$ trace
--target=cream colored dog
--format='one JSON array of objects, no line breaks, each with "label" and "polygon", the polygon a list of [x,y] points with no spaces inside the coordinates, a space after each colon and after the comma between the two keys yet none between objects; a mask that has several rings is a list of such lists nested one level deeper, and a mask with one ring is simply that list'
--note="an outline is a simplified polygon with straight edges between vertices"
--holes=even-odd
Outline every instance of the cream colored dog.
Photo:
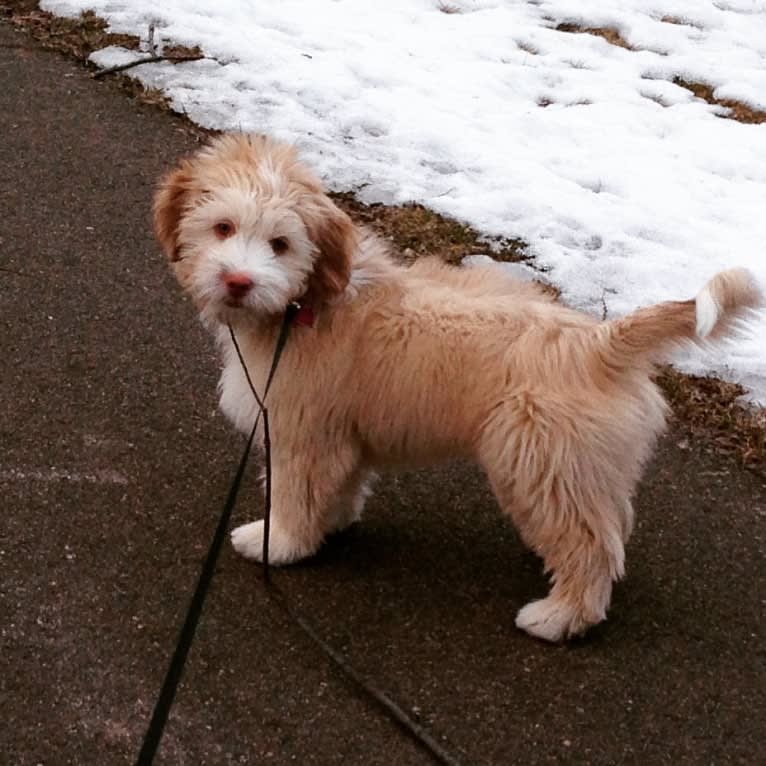
[{"label": "cream colored dog", "polygon": [[[315,319],[292,328],[269,398],[273,468],[272,562],[286,564],[314,554],[326,535],[358,520],[375,470],[422,464],[456,456],[472,457],[485,469],[499,505],[514,521],[524,541],[543,558],[552,582],[551,594],[520,609],[515,624],[535,636],[554,641],[580,633],[605,617],[614,581],[624,573],[624,547],[633,527],[632,495],[653,444],[664,425],[667,407],[651,376],[653,364],[679,342],[723,335],[746,310],[759,304],[761,296],[745,270],[719,273],[694,300],[659,304],[614,321],[601,322],[559,305],[535,286],[513,280],[494,267],[459,269],[430,260],[406,268],[393,262],[383,241],[354,225],[329,199],[318,180],[299,162],[292,148],[259,136],[223,136],[185,161],[162,179],[154,205],[156,234],[183,288],[192,296],[223,350],[220,407],[240,431],[250,432],[257,410],[225,325],[232,325],[255,383],[262,392],[286,306],[297,299]],[[263,522],[255,521],[233,530],[233,547],[247,558],[261,558]]]}]

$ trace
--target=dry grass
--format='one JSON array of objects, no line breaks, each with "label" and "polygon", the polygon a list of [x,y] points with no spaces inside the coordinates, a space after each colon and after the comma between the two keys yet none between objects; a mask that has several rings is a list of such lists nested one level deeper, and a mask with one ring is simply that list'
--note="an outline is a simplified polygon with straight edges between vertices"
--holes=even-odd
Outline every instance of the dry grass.
[{"label": "dry grass", "polygon": [[730,111],[720,116],[745,123],[758,124],[766,122],[766,111],[760,111],[738,101],[727,99],[719,99],[714,96],[714,88],[706,84],[687,81],[681,78],[674,78],[673,83],[690,91],[697,97],[712,105],[722,106]]},{"label": "dry grass", "polygon": [[[333,195],[336,201],[356,221],[372,228],[376,233],[392,242],[405,260],[411,261],[421,257],[435,255],[451,263],[459,263],[464,256],[489,252],[489,244],[481,239],[478,234],[468,226],[433,212],[419,204],[410,204],[395,206],[361,203],[350,193]],[[524,242],[517,240],[505,240],[497,244],[492,256],[500,260],[519,262],[527,259]]]},{"label": "dry grass", "polygon": [[589,34],[601,37],[611,44],[629,50],[635,50],[621,35],[618,30],[612,28],[600,27],[582,27],[578,25],[570,23],[565,23],[557,25],[556,30],[564,32]]},{"label": "dry grass", "polygon": [[[686,431],[689,439],[703,439],[718,450],[733,455],[742,464],[766,476],[766,410],[742,407],[737,400],[743,391],[737,386],[717,380],[684,375],[668,367],[659,372],[658,381],[667,396],[680,427]],[[333,197],[355,220],[370,227],[391,242],[407,261],[432,254],[456,264],[466,255],[487,252],[488,246],[471,227],[439,215],[418,204],[395,206],[361,203],[350,194],[338,194]],[[30,35],[43,46],[60,52],[87,65],[87,58],[94,50],[113,44],[137,49],[138,38],[107,33],[105,22],[89,12],[74,20],[61,19],[39,10],[34,0],[0,0],[0,16]],[[168,110],[168,102],[159,91],[148,91],[134,78],[118,74],[112,81],[135,98]],[[508,261],[523,261],[527,259],[524,243],[518,239],[500,242],[493,257]],[[580,32],[599,35],[612,44],[630,48],[615,30],[596,28],[578,28],[562,24],[560,31]],[[185,129],[202,141],[213,133],[179,117]],[[763,122],[763,115],[743,107],[742,121]],[[169,55],[188,54],[194,51],[178,47],[165,49]],[[713,96],[700,89],[695,95],[708,100]],[[710,101],[736,110],[731,102]],[[690,88],[708,88],[688,83],[677,83]]]},{"label": "dry grass", "polygon": [[190,47],[178,44],[173,44],[164,46],[163,55],[171,59],[175,57],[182,58],[186,57],[191,59],[194,58],[203,58],[203,52],[198,46]]},{"label": "dry grass", "polygon": [[661,18],[662,22],[680,26],[689,26],[699,30],[704,28],[700,25],[687,19],[670,15],[666,15]]},{"label": "dry grass", "polygon": [[685,375],[669,367],[664,367],[656,380],[664,392],[673,410],[674,416],[687,433],[689,440],[703,438],[719,451],[732,455],[744,466],[766,476],[766,409],[741,405],[739,398],[744,392],[740,386],[713,378]]},{"label": "dry grass", "polygon": [[0,0],[0,13],[14,26],[27,32],[44,48],[55,50],[82,61],[86,61],[89,55],[96,50],[111,45],[118,45],[131,49],[138,49],[138,37],[106,33],[107,23],[90,11],[83,12],[80,17],[71,19],[59,17],[38,9],[38,3],[27,0]]},{"label": "dry grass", "polygon": [[521,42],[517,41],[516,44],[518,48],[522,50],[531,55],[539,55],[539,50],[530,43],[522,41]]}]

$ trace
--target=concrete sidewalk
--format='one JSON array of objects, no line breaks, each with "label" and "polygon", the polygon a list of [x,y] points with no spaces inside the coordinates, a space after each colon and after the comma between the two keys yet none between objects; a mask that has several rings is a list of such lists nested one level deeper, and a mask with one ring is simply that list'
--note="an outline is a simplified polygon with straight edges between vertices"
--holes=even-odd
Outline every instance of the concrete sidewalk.
[{"label": "concrete sidewalk", "polygon": [[[215,412],[216,359],[190,305],[183,301],[151,237],[148,208],[157,174],[194,143],[177,118],[133,101],[108,82],[94,82],[84,70],[0,25],[0,370],[0,712],[0,763],[52,766],[130,764],[135,757],[242,444]],[[609,621],[579,642],[561,648],[539,644],[513,628],[517,608],[547,590],[540,564],[499,516],[483,479],[470,467],[458,465],[381,481],[363,524],[332,540],[315,560],[275,575],[323,636],[469,764],[754,764],[762,760],[766,710],[766,654],[764,650],[766,485],[700,444],[681,450],[672,431],[665,439],[637,500],[638,527],[628,550],[628,579],[617,587]],[[226,547],[157,762],[164,764],[350,764],[407,766],[432,761],[352,688],[265,594],[257,570]],[[251,518],[256,499],[252,470],[235,521]]]}]

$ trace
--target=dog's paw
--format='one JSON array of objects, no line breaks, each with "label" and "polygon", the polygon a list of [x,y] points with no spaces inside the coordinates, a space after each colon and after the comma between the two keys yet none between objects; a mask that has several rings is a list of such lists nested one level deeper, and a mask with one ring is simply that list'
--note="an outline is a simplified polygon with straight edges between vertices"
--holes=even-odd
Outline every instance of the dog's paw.
[{"label": "dog's paw", "polygon": [[548,597],[544,599],[531,602],[522,608],[518,613],[515,624],[519,628],[533,636],[551,642],[558,642],[583,632],[587,628],[587,624],[580,617],[576,610],[565,602]]},{"label": "dog's paw", "polygon": [[[269,536],[269,563],[277,565],[292,563],[312,554],[316,551],[295,540],[282,530],[272,524]],[[256,521],[235,528],[231,533],[232,544],[236,551],[246,558],[261,562],[263,557],[264,521]]]}]

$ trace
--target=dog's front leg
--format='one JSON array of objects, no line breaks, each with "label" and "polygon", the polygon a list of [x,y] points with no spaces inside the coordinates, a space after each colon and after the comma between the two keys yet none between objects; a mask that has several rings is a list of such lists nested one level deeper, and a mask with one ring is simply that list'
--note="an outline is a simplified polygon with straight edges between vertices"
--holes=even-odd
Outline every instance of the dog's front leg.
[{"label": "dog's front leg", "polygon": [[[287,454],[274,452],[272,462],[272,508],[269,547],[269,562],[275,564],[287,564],[310,556],[318,550],[325,536],[337,526],[337,504],[339,497],[357,468],[358,461],[354,450],[350,449],[328,450],[323,454],[316,451]],[[247,558],[262,561],[264,521],[257,521],[237,527],[232,533],[232,542],[236,551]]]}]

